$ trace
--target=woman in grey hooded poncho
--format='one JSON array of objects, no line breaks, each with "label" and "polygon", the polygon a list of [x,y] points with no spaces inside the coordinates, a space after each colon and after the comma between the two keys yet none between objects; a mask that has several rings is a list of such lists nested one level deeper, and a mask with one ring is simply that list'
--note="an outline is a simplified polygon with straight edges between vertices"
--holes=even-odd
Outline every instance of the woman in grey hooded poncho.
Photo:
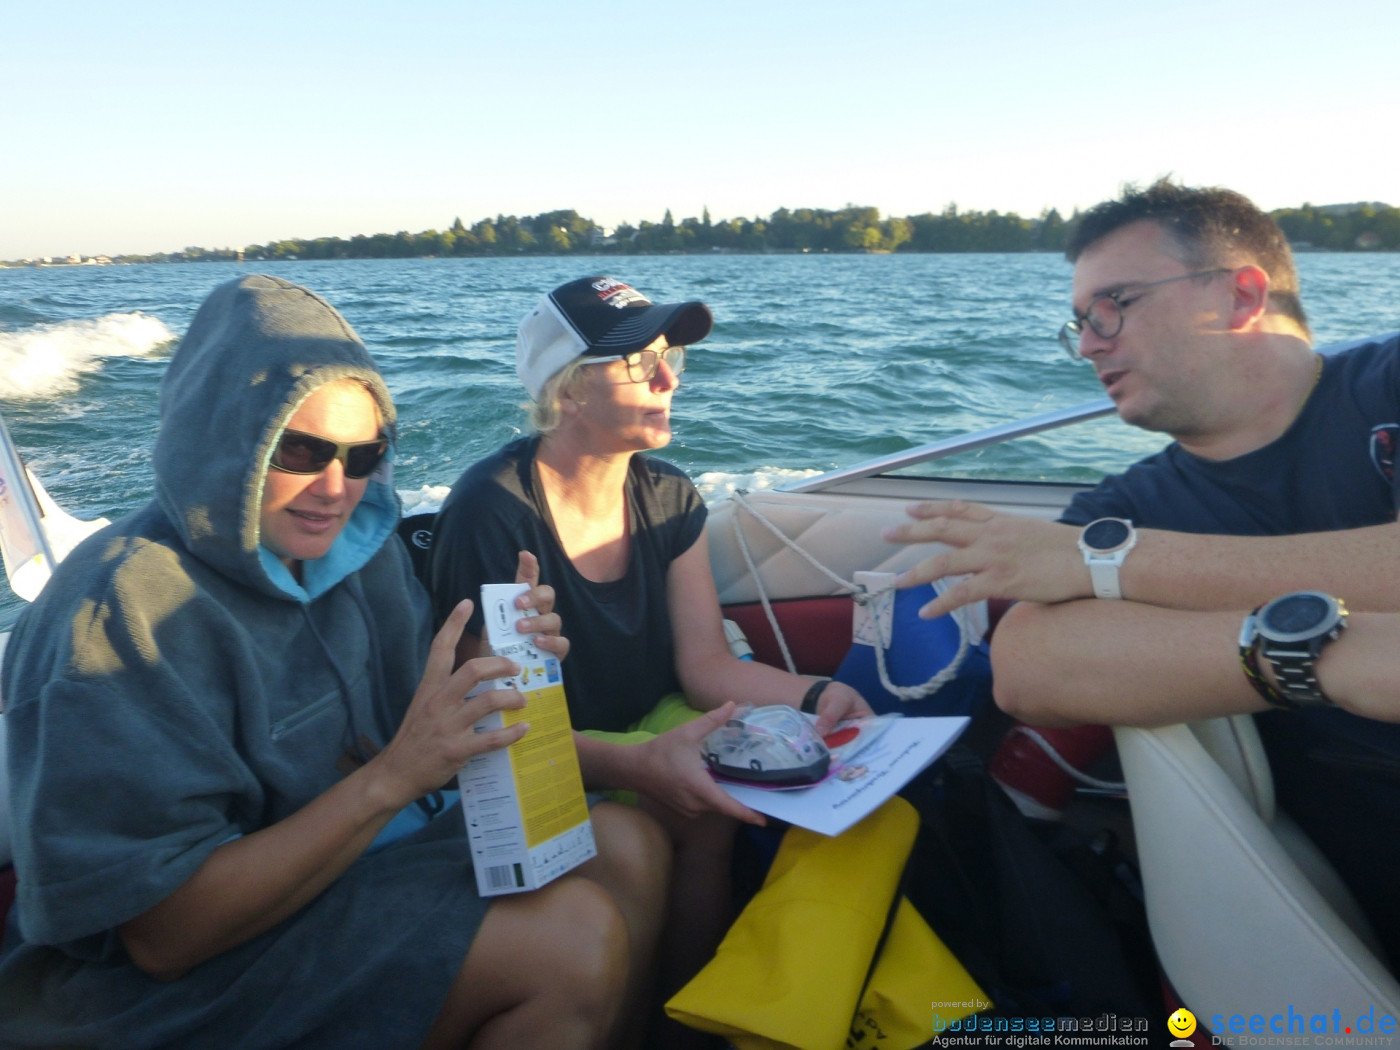
[{"label": "woman in grey hooded poncho", "polygon": [[[220,286],[203,304],[164,378],[154,463],[157,498],[78,547],[19,621],[6,654],[4,682],[20,893],[0,953],[0,1045],[128,1047],[600,1046],[617,1014],[629,974],[659,921],[666,868],[663,838],[620,806],[596,814],[603,871],[489,904],[477,896],[460,814],[433,820],[417,800],[448,780],[468,756],[518,739],[523,727],[477,735],[472,725],[487,712],[521,703],[514,691],[461,699],[479,681],[509,674],[514,665],[495,656],[451,669],[467,603],[432,640],[429,609],[393,532],[399,511],[389,469],[396,413],[385,385],[360,341],[334,309],[301,287],[256,275]],[[620,835],[635,865],[607,857]]]}]

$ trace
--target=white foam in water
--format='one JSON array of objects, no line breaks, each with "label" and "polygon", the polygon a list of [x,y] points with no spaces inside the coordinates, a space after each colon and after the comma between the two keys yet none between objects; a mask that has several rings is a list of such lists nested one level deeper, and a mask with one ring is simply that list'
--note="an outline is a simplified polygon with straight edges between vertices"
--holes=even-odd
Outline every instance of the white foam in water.
[{"label": "white foam in water", "polygon": [[424,485],[415,491],[400,489],[398,493],[403,506],[402,513],[404,517],[425,513],[435,513],[440,509],[450,490],[450,485]]},{"label": "white foam in water", "polygon": [[753,474],[733,474],[721,472],[704,472],[694,479],[697,488],[707,505],[712,506],[728,498],[737,488],[753,491],[771,489],[781,484],[814,476],[823,472],[815,469],[795,469],[766,467]]},{"label": "white foam in water", "polygon": [[176,337],[159,319],[139,312],[108,314],[93,320],[69,321],[32,327],[21,331],[0,333],[0,397],[10,399],[32,399],[67,393],[77,388],[79,377],[98,368],[104,358],[147,355],[175,341]]},{"label": "white foam in water", "polygon": [[[719,472],[704,472],[694,479],[697,488],[707,505],[712,506],[728,498],[735,490],[740,488],[752,491],[771,489],[786,482],[814,476],[823,472],[813,469],[792,469],[769,467],[752,474],[734,474]],[[405,517],[422,513],[435,513],[440,509],[450,490],[448,485],[425,485],[417,490],[398,489]]]}]

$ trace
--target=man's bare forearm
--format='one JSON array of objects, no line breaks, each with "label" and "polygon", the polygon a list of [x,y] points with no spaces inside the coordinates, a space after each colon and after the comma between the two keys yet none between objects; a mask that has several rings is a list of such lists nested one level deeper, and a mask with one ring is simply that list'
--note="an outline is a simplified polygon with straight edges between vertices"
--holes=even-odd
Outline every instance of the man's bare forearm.
[{"label": "man's bare forearm", "polygon": [[[1178,609],[1215,610],[1249,609],[1291,590],[1317,589],[1342,596],[1354,610],[1400,611],[1400,525],[1393,522],[1364,528],[1285,536],[1253,537],[1190,534],[1139,528],[1137,542],[1119,570],[1122,596],[1140,603]],[[903,587],[950,576],[967,576],[925,607],[922,615],[939,616],[965,603],[991,598],[1058,604],[1094,595],[1090,574],[1077,543],[1079,528],[1026,516],[999,513],[979,504],[929,502],[908,508],[912,521],[885,532],[891,542],[943,544],[947,548],[935,550],[900,578]]]},{"label": "man's bare forearm", "polygon": [[1220,610],[1251,609],[1284,593],[1300,590],[1320,590],[1343,597],[1351,609],[1371,611],[1400,611],[1400,525],[1391,523],[1359,529],[1269,537],[1205,536],[1141,529],[1138,546],[1127,558],[1120,574],[1125,598],[1176,609]]},{"label": "man's bare forearm", "polygon": [[[1239,657],[1238,639],[1244,611],[1193,612],[1122,602],[1088,600],[1045,606],[1024,603],[1007,612],[991,642],[995,696],[1000,707],[1026,722],[1045,725],[1087,723],[1153,726],[1269,709],[1247,681]],[[1338,706],[1362,717],[1400,722],[1400,613],[1353,613],[1341,638],[1324,648],[1314,667],[1322,692]],[[1273,677],[1267,661],[1260,662],[1265,677]]]},{"label": "man's bare forearm", "polygon": [[1144,605],[1130,601],[1087,600],[1050,605],[1017,604],[998,625],[992,641],[993,683],[997,705],[1026,723],[1051,725],[1085,723],[1153,726],[1261,710],[1267,706],[1247,683],[1240,666],[1237,642],[1242,612],[1195,613]]}]

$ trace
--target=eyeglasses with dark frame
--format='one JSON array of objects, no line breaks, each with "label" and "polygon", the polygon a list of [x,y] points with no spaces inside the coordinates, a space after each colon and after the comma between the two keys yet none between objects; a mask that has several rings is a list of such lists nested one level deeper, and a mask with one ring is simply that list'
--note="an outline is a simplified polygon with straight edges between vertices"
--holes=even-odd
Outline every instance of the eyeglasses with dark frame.
[{"label": "eyeglasses with dark frame", "polygon": [[359,480],[368,477],[380,464],[388,450],[388,440],[383,435],[371,441],[350,443],[338,442],[316,435],[288,428],[284,430],[270,458],[270,467],[281,472],[299,475],[311,475],[323,473],[333,460],[340,460],[346,479]]},{"label": "eyeglasses with dark frame", "polygon": [[648,382],[654,378],[658,371],[660,362],[664,361],[674,375],[678,376],[684,372],[686,347],[682,346],[670,346],[660,351],[646,349],[629,354],[589,360],[588,364],[604,364],[620,360],[626,362],[629,381],[636,383]]},{"label": "eyeglasses with dark frame", "polygon": [[1058,332],[1059,342],[1073,360],[1083,360],[1079,346],[1086,326],[1101,338],[1113,338],[1121,332],[1124,322],[1124,310],[1138,299],[1137,293],[1156,287],[1180,281],[1232,272],[1230,268],[1222,267],[1182,274],[1156,281],[1132,285],[1094,298],[1084,313],[1065,323]]}]

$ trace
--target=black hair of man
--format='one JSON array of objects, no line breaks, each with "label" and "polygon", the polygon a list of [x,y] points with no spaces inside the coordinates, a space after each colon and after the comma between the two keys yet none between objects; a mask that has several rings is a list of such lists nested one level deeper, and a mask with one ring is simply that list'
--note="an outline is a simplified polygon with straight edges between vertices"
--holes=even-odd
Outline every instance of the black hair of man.
[{"label": "black hair of man", "polygon": [[1220,187],[1186,187],[1163,177],[1144,190],[1127,184],[1120,198],[1100,203],[1083,214],[1071,232],[1065,256],[1073,264],[1087,248],[1118,229],[1145,219],[1156,223],[1180,247],[1182,262],[1193,270],[1249,262],[1266,271],[1270,282],[1269,299],[1272,310],[1294,321],[1309,338],[1310,332],[1300,298],[1296,268],[1286,237],[1276,222],[1242,194]]}]

